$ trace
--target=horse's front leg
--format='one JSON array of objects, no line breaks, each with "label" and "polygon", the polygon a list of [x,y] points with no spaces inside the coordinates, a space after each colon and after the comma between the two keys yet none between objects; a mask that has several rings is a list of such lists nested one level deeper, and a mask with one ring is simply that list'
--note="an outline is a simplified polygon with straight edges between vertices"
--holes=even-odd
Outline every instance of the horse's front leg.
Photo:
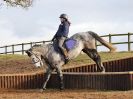
[{"label": "horse's front leg", "polygon": [[42,91],[46,89],[47,82],[49,81],[52,71],[52,69],[48,68],[46,71],[45,78],[43,86]]},{"label": "horse's front leg", "polygon": [[59,79],[60,83],[60,90],[63,90],[64,88],[64,87],[63,74],[61,69],[62,68],[58,67],[56,69]]}]

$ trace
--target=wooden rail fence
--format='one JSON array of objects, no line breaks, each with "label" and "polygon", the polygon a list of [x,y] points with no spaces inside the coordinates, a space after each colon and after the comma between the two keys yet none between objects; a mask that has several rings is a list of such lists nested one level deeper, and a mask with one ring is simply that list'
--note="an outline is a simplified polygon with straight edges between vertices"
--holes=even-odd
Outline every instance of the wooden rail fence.
[{"label": "wooden rail fence", "polygon": [[[69,70],[70,69],[64,69],[64,74],[63,72],[64,78],[65,88],[70,89],[83,89],[83,88],[87,89],[106,90],[129,90],[133,89],[133,56],[132,58],[128,58],[114,61],[109,62],[105,62],[106,66],[105,67],[107,72],[106,73],[94,72],[94,70],[88,67],[93,65],[79,66],[78,68],[80,69],[77,69],[77,67]],[[31,74],[1,74],[0,77],[0,89],[34,89],[41,88],[44,80],[45,74],[43,73],[33,73]],[[47,86],[47,87],[51,88],[55,88],[59,87],[59,83],[57,79],[57,74],[53,73],[51,78]],[[94,66],[93,67],[94,69]]]},{"label": "wooden rail fence", "polygon": [[[123,34],[114,34],[104,35],[100,37],[108,38],[108,42],[113,44],[114,45],[122,44],[120,45],[125,44],[129,45],[128,46],[128,50],[126,51],[133,51],[133,49],[131,49],[131,44],[133,44],[133,39],[130,38],[133,38],[133,33],[127,33]],[[118,38],[121,37],[127,37],[127,41],[125,41],[119,42],[121,41],[116,42],[112,42],[113,37],[117,37],[117,39],[118,41],[119,39]],[[96,43],[97,47],[100,46],[101,46],[101,44],[97,44],[97,41]]]},{"label": "wooden rail fence", "polygon": [[[0,47],[0,54],[12,54],[19,53],[24,54],[25,50],[26,50],[35,44],[39,44],[48,43],[51,41],[42,41],[38,42],[33,42],[27,43],[17,44],[4,46]],[[115,45],[122,44],[127,44],[128,46],[128,51],[133,51],[133,49],[130,48],[132,48],[131,45],[132,43],[133,45],[133,42],[131,38],[132,37],[133,39],[132,35],[133,37],[133,33],[128,33],[124,34],[112,34],[100,36],[102,37],[106,38],[104,37],[108,38],[108,42],[109,42]],[[118,42],[120,41],[116,42],[112,42],[112,38],[115,37],[122,37],[120,36],[127,37],[128,38],[126,42]],[[99,44],[96,42],[97,47],[99,46],[103,46],[100,44]],[[19,46],[19,50],[17,49]]]},{"label": "wooden rail fence", "polygon": [[[4,46],[0,47],[0,54],[9,54],[22,53],[20,54],[24,55],[25,51],[29,48],[36,44],[42,44],[51,42],[49,41],[40,41],[38,42],[33,42],[27,43],[17,44]],[[18,48],[20,49],[17,49]]]},{"label": "wooden rail fence", "polygon": [[[127,58],[116,60],[111,61],[103,62],[103,66],[105,67],[106,72],[120,72],[133,71],[133,58],[131,57],[132,58]],[[89,65],[84,65],[80,66],[82,65],[76,66],[74,66],[67,69],[68,68],[65,69],[64,67],[63,72],[96,72],[96,64],[91,64]]]}]

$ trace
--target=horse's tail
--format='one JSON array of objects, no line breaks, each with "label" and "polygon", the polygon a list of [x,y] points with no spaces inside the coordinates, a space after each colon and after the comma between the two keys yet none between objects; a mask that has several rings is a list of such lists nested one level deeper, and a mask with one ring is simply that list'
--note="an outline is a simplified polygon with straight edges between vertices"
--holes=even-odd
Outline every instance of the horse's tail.
[{"label": "horse's tail", "polygon": [[110,52],[115,52],[116,51],[116,47],[115,47],[110,43],[109,43],[103,39],[98,35],[95,33],[91,31],[87,32],[92,35],[95,39],[105,46],[110,49]]}]

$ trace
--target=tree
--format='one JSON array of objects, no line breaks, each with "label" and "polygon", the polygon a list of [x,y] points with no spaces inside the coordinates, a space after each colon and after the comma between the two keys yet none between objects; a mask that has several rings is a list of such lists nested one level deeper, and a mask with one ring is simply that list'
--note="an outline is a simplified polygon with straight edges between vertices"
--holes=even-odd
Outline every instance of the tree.
[{"label": "tree", "polygon": [[31,6],[34,0],[2,0],[9,6],[15,7],[18,6],[25,8],[27,8]]}]

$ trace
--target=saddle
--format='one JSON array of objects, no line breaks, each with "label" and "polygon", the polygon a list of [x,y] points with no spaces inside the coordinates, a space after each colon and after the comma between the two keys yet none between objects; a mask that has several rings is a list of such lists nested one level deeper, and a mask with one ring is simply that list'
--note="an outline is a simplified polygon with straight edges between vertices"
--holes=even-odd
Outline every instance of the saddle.
[{"label": "saddle", "polygon": [[67,51],[68,51],[74,48],[76,44],[76,40],[75,40],[71,38],[67,39],[66,39],[64,43],[64,46]]},{"label": "saddle", "polygon": [[[69,39],[66,39],[63,45],[64,48],[68,51],[74,48],[77,42],[77,41],[71,38],[67,38]],[[54,49],[58,52],[60,52],[60,48],[59,50],[58,45],[56,41],[55,41],[53,45],[54,45]]]}]

